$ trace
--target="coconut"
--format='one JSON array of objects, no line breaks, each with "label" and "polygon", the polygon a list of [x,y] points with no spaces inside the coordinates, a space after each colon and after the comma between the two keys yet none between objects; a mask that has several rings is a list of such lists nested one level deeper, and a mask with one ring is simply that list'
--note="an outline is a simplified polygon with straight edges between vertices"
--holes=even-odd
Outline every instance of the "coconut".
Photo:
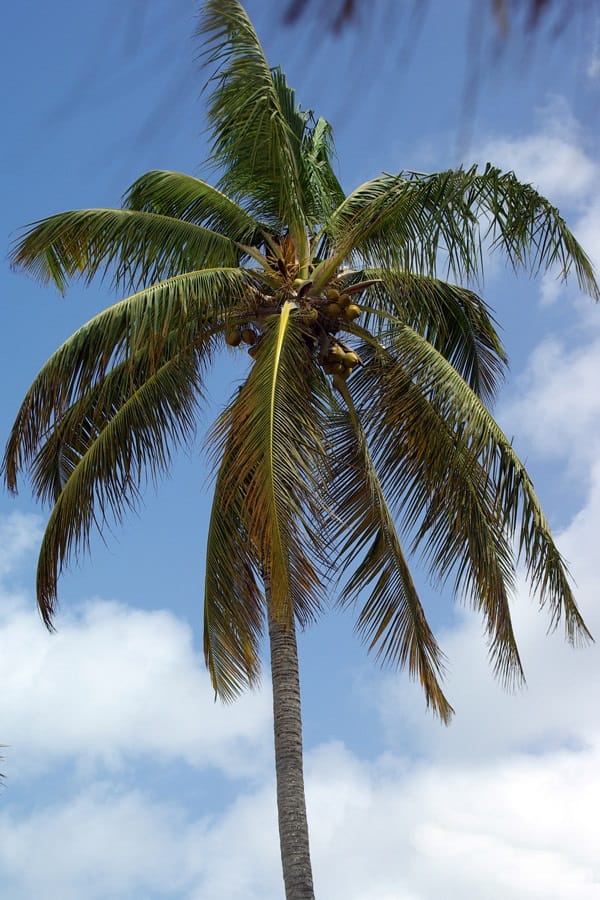
[{"label": "coconut", "polygon": [[340,306],[344,309],[351,303],[351,296],[346,293],[341,293],[337,301]]},{"label": "coconut", "polygon": [[340,362],[344,360],[345,352],[342,347],[338,344],[333,344],[330,348],[327,355],[327,360],[334,362]]},{"label": "coconut", "polygon": [[351,321],[361,315],[361,310],[359,306],[355,304],[349,304],[343,311],[343,318],[347,321]]},{"label": "coconut", "polygon": [[351,368],[355,366],[359,363],[359,358],[357,354],[353,351],[349,351],[344,354],[342,361],[347,368]]},{"label": "coconut", "polygon": [[241,343],[242,337],[239,329],[235,329],[227,331],[225,335],[225,339],[227,344],[232,347],[236,347]]},{"label": "coconut", "polygon": [[309,307],[304,310],[304,316],[307,321],[312,322],[317,320],[319,315],[318,310],[314,307]]},{"label": "coconut", "polygon": [[329,301],[337,301],[340,295],[340,293],[337,289],[333,288],[329,288],[326,292],[326,296]]},{"label": "coconut", "polygon": [[342,310],[340,306],[337,302],[329,302],[325,307],[325,312],[327,316],[331,318],[335,318],[339,316]]},{"label": "coconut", "polygon": [[252,345],[256,343],[257,339],[257,334],[253,329],[249,328],[244,328],[241,333],[241,340],[248,344]]}]

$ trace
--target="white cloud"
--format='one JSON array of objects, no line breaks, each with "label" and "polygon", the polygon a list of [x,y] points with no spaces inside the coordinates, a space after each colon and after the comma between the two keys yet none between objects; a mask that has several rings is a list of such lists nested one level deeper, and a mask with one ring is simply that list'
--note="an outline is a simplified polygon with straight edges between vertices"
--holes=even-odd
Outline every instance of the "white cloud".
[{"label": "white cloud", "polygon": [[39,541],[41,530],[40,519],[36,516],[15,512],[0,519],[0,578],[14,571],[23,558]]},{"label": "white cloud", "polygon": [[520,444],[525,442],[544,458],[561,458],[585,473],[589,472],[598,456],[600,448],[600,392],[598,388],[598,374],[600,370],[600,323],[596,322],[595,333],[588,328],[588,336],[575,342],[552,336],[540,343],[532,354],[525,370],[515,381],[513,391],[514,399],[504,405],[499,414],[509,433],[518,435]]},{"label": "white cloud", "polygon": [[537,131],[520,137],[495,136],[488,139],[475,153],[478,159],[491,161],[505,170],[514,170],[520,180],[532,184],[554,203],[572,203],[578,201],[586,201],[590,193],[597,188],[598,165],[583,146],[582,130],[563,100],[555,97],[550,104],[539,111]]},{"label": "white cloud", "polygon": [[0,640],[3,650],[0,656],[0,715],[3,742],[9,744],[8,773],[12,779],[55,764],[61,758],[116,767],[127,758],[146,756],[162,761],[180,759],[194,766],[214,766],[233,776],[257,771],[270,757],[269,727],[270,713],[268,694],[259,691],[243,695],[233,707],[215,703],[202,657],[193,647],[191,628],[169,612],[135,610],[124,605],[97,601],[63,617],[58,633],[48,634],[33,610],[11,607],[0,620]]},{"label": "white cloud", "polygon": [[[434,900],[438,898],[484,897],[493,900],[596,900],[600,883],[595,834],[600,791],[597,777],[600,749],[598,744],[576,753],[562,751],[538,757],[517,756],[478,765],[445,762],[434,766],[389,756],[373,762],[358,759],[340,744],[329,744],[308,757],[307,788],[317,895],[336,900]],[[28,818],[0,812],[0,865],[5,900],[28,900],[31,896],[127,900],[164,896],[187,900],[275,900],[281,896],[281,876],[277,850],[273,792],[271,782],[240,798],[218,817],[190,820],[171,804],[152,801],[138,792],[121,792],[99,785],[61,805],[34,811]],[[31,865],[31,847],[36,847],[35,865]]]}]

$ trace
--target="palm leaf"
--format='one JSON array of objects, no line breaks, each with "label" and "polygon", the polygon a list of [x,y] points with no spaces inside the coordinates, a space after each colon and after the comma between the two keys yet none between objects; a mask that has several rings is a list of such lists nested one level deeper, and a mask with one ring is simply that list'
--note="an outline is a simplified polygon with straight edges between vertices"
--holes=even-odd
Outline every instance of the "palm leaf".
[{"label": "palm leaf", "polygon": [[434,276],[441,265],[458,280],[480,278],[483,271],[483,250],[488,245],[503,252],[515,269],[528,267],[532,272],[557,267],[563,280],[574,270],[581,288],[597,300],[600,294],[591,263],[556,209],[530,185],[521,183],[512,172],[504,173],[488,164],[481,173],[475,166],[467,170],[461,168],[430,175],[414,173],[386,174],[364,184],[351,193],[332,215],[325,228],[334,249],[331,257],[316,273],[317,285],[347,259],[377,268],[391,267]]},{"label": "palm leaf", "polygon": [[243,522],[244,498],[241,491],[226,503],[223,496],[223,485],[228,483],[229,453],[225,453],[215,486],[207,543],[204,612],[204,654],[216,694],[225,700],[232,700],[244,686],[257,684],[260,672],[259,646],[264,626],[264,598],[258,586],[259,555],[249,540],[247,530]]},{"label": "palm leaf", "polygon": [[57,601],[57,582],[62,568],[89,546],[89,536],[95,525],[101,533],[108,519],[120,521],[127,510],[135,507],[139,498],[140,487],[148,475],[155,479],[169,468],[173,447],[190,439],[194,435],[196,406],[198,398],[198,362],[193,351],[166,362],[141,384],[125,385],[117,408],[89,418],[71,450],[65,483],[57,497],[43,537],[38,563],[37,578],[38,605],[45,622],[50,628]]},{"label": "palm leaf", "polygon": [[[457,589],[460,584],[483,600],[491,631],[500,635],[492,651],[502,653],[503,633],[507,634],[516,655],[506,597],[510,589],[514,568],[506,538],[516,537],[533,589],[538,591],[541,605],[549,604],[553,627],[564,617],[567,638],[572,642],[590,637],[574,600],[565,565],[556,547],[530,480],[506,436],[483,404],[443,356],[408,326],[399,324],[389,332],[390,353],[383,361],[378,348],[371,353],[379,358],[379,364],[364,367],[358,375],[362,401],[372,398],[376,382],[379,386],[378,403],[371,406],[385,410],[384,416],[365,413],[369,433],[373,433],[374,454],[382,480],[390,485],[389,498],[402,507],[405,526],[418,528],[416,546],[424,542],[431,569],[443,577],[454,569]],[[487,609],[486,582],[496,600]]]},{"label": "palm leaf", "polygon": [[143,211],[110,209],[91,209],[65,212],[34,223],[16,245],[11,257],[13,266],[26,269],[44,282],[53,281],[62,292],[71,278],[79,276],[89,283],[96,274],[110,275],[114,285],[126,289],[134,289],[189,271],[216,266],[236,266],[242,255],[240,248],[229,238],[203,227],[166,216]]},{"label": "palm leaf", "polygon": [[313,226],[323,224],[339,204],[343,202],[345,194],[332,168],[331,159],[334,149],[332,127],[325,119],[319,117],[313,125],[305,129],[302,141],[301,166],[301,174],[303,186],[303,195],[306,199],[306,213],[309,226]]},{"label": "palm leaf", "polygon": [[362,592],[375,582],[359,614],[356,630],[384,662],[400,667],[407,666],[410,676],[418,679],[424,690],[427,702],[446,724],[453,711],[442,690],[439,679],[443,669],[443,656],[431,631],[413,581],[367,445],[367,441],[347,387],[343,386],[341,392],[349,410],[335,415],[332,440],[338,465],[334,469],[330,490],[339,523],[335,539],[343,541],[340,551],[344,570],[369,546],[361,562],[342,590],[342,605],[354,604]]},{"label": "palm leaf", "polygon": [[243,303],[253,284],[253,275],[241,269],[212,269],[179,275],[137,293],[105,309],[73,334],[50,358],[42,368],[26,395],[19,410],[8,441],[3,466],[6,483],[10,490],[16,491],[19,471],[29,464],[46,434],[78,398],[87,396],[89,391],[105,378],[110,369],[125,361],[131,367],[144,364],[150,367],[190,347],[201,347],[206,337],[222,327],[231,311]]},{"label": "palm leaf", "polygon": [[147,211],[193,223],[225,235],[231,240],[245,244],[260,245],[264,240],[264,232],[268,231],[265,225],[256,220],[239,205],[214,187],[199,179],[182,173],[167,171],[151,171],[138,178],[125,194],[123,205],[129,209]]},{"label": "palm leaf", "polygon": [[256,548],[265,577],[269,577],[274,617],[285,625],[295,614],[302,623],[313,617],[320,604],[320,579],[315,555],[324,555],[323,543],[318,525],[319,511],[315,489],[325,457],[321,437],[324,432],[321,405],[314,400],[320,377],[302,325],[292,313],[292,304],[285,302],[280,315],[268,317],[256,360],[244,385],[217,422],[211,437],[216,458],[226,454],[228,463],[221,491],[222,502],[225,506],[243,496],[243,521],[251,544]]},{"label": "palm leaf", "polygon": [[427,276],[390,269],[386,270],[363,270],[361,277],[371,277],[376,279],[360,301],[367,314],[361,321],[375,333],[387,330],[389,315],[406,323],[421,335],[446,358],[481,399],[489,404],[494,398],[507,366],[507,357],[496,329],[496,322],[486,302],[472,291],[457,285]]},{"label": "palm leaf", "polygon": [[212,158],[222,171],[220,188],[235,200],[243,199],[251,213],[280,232],[288,226],[304,266],[307,262],[306,233],[299,160],[305,117],[296,107],[293,92],[289,89],[281,72],[271,70],[255,31],[243,7],[235,0],[210,0],[205,5],[199,33],[206,39],[205,63],[216,68],[210,83],[212,88],[208,109],[209,128],[212,134]]},{"label": "palm leaf", "polygon": [[[412,380],[401,364],[375,344],[361,349],[367,364],[353,383],[361,401],[370,393],[372,409],[364,412],[363,417],[371,435],[371,444],[378,472],[407,534],[417,532],[412,545],[413,552],[421,546],[431,573],[443,583],[454,573],[454,589],[457,594],[465,593],[486,618],[492,662],[496,673],[507,683],[523,681],[523,673],[511,621],[509,598],[514,586],[514,568],[513,557],[494,504],[495,495],[487,473],[467,444],[462,442],[442,414],[432,405],[428,392]],[[372,393],[375,377],[380,384],[377,399]]]}]

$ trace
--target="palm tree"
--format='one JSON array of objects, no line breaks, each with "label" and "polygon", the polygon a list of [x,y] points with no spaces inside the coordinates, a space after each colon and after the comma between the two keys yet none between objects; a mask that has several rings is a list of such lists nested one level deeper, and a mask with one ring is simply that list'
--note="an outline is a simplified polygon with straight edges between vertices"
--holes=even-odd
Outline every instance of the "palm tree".
[{"label": "palm tree", "polygon": [[345,194],[332,168],[333,135],[327,122],[301,109],[280,68],[270,68],[251,23],[238,0],[207,0],[200,29],[211,71],[208,113],[218,185],[172,171],[149,171],[131,186],[120,209],[71,210],[30,225],[14,250],[13,263],[64,290],[70,279],[107,275],[126,296],[74,332],[40,370],[20,407],[3,459],[6,484],[15,492],[20,471],[29,471],[36,497],[52,506],[37,565],[37,598],[43,621],[52,628],[60,570],[89,545],[90,535],[136,506],[144,481],[164,474],[176,446],[192,439],[207,370],[217,352],[249,350],[252,364],[209,434],[217,478],[208,534],[204,612],[204,653],[217,696],[229,701],[259,678],[261,640],[268,630],[273,688],[277,789],[284,881],[288,900],[314,897],[304,796],[296,626],[305,627],[324,609],[326,587],[341,577],[340,604],[358,606],[357,630],[383,662],[406,669],[422,686],[427,703],[445,723],[453,712],[440,684],[445,660],[427,621],[407,563],[407,554],[419,550],[433,579],[450,582],[485,618],[493,669],[506,682],[523,678],[508,605],[519,557],[554,626],[563,621],[570,642],[590,638],[569,586],[568,576],[527,473],[488,409],[507,362],[490,309],[474,290],[459,284],[481,276],[485,248],[501,252],[516,269],[574,271],[582,290],[599,297],[590,262],[554,207],[529,186],[489,165],[428,175],[412,172],[382,175]]}]

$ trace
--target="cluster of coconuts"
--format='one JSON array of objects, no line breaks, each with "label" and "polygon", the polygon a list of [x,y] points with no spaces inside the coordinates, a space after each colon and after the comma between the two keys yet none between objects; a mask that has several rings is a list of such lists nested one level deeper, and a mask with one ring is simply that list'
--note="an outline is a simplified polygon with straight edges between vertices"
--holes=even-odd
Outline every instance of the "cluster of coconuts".
[{"label": "cluster of coconuts", "polygon": [[256,351],[256,346],[259,339],[259,334],[252,328],[247,326],[242,329],[238,328],[233,328],[228,330],[225,335],[225,339],[227,344],[232,347],[238,347],[242,342],[249,345],[249,354],[254,355],[253,351]]},{"label": "cluster of coconuts", "polygon": [[361,314],[361,310],[359,306],[353,302],[350,294],[342,292],[334,288],[331,288],[326,291],[326,302],[321,308],[322,313],[329,319],[336,319],[340,318],[347,322],[351,322]]},{"label": "cluster of coconuts", "polygon": [[[361,308],[353,302],[351,295],[334,288],[328,288],[314,305],[311,303],[301,308],[303,320],[316,323],[318,319],[325,320],[325,327],[328,332],[336,331],[335,322],[340,319],[350,323],[361,314]],[[345,380],[360,361],[356,353],[343,347],[340,343],[330,341],[328,350],[320,356],[320,361],[326,374],[332,375],[334,386]],[[237,347],[242,343],[248,345],[248,353],[253,357],[257,356],[260,334],[253,328],[248,325],[242,328],[233,326],[227,330],[225,336],[226,343],[232,347]],[[299,278],[293,282],[293,286],[297,291],[307,282]]]},{"label": "cluster of coconuts", "polygon": [[339,343],[333,341],[329,346],[328,350],[319,358],[325,373],[333,376],[332,379],[333,386],[339,389],[342,383],[346,380],[353,370],[360,362],[360,358],[354,351],[347,349]]}]

